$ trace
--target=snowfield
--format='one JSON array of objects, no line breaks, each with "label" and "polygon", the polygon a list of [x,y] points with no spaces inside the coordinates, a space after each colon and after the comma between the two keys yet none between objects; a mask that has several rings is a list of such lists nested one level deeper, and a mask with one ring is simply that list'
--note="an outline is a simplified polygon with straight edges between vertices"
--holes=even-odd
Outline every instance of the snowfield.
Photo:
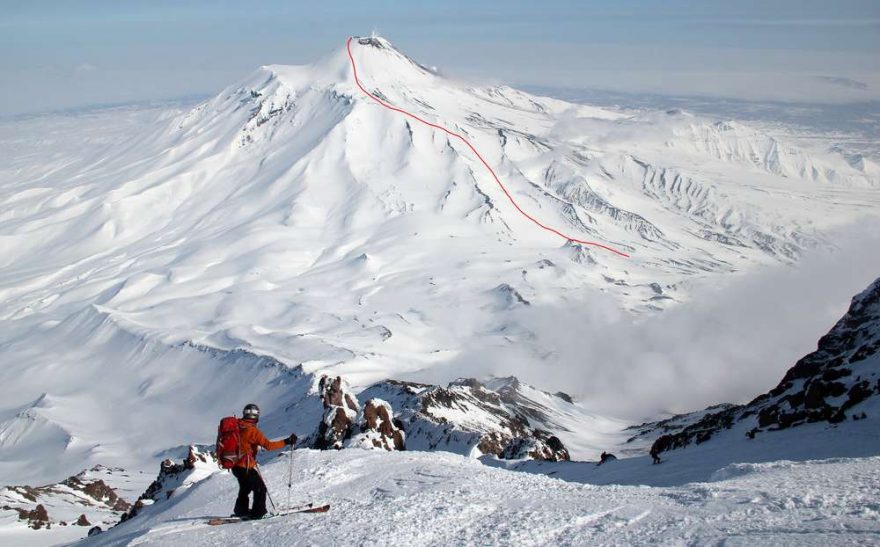
[{"label": "snowfield", "polygon": [[[871,543],[880,539],[880,504],[875,494],[880,486],[880,457],[733,465],[718,471],[719,480],[673,487],[595,486],[487,467],[472,459],[445,453],[342,451],[295,451],[293,505],[305,501],[329,502],[332,510],[325,514],[288,516],[261,522],[239,523],[214,527],[206,526],[205,517],[229,514],[235,491],[234,478],[220,471],[146,510],[138,518],[84,542],[88,545],[176,545],[185,546],[229,544],[281,545],[474,545],[625,545],[654,543],[668,545],[838,545]],[[276,503],[286,505],[288,461],[284,455],[262,469]],[[660,468],[641,458],[643,473],[658,473]]]},{"label": "snowfield", "polygon": [[[529,95],[507,87],[478,88],[443,78],[400,53],[382,38],[351,43],[361,82],[373,94],[468,137],[493,166],[521,207],[548,225],[626,250],[631,259],[570,243],[541,230],[519,214],[468,148],[445,134],[378,105],[356,86],[345,46],[310,66],[267,66],[187,111],[109,112],[115,128],[103,131],[100,116],[83,115],[55,126],[41,119],[13,123],[4,130],[10,158],[0,168],[0,423],[0,482],[55,481],[98,463],[149,470],[168,448],[212,439],[205,427],[250,400],[262,400],[268,416],[289,405],[275,381],[300,365],[304,374],[342,374],[357,391],[387,377],[444,384],[460,376],[521,374],[542,389],[569,391],[568,381],[544,386],[548,369],[578,371],[576,389],[586,391],[590,375],[614,376],[602,361],[580,363],[561,347],[588,314],[597,322],[609,307],[649,316],[688,302],[698,290],[833,246],[829,230],[879,218],[880,182],[872,160],[852,165],[836,151],[805,151],[745,125],[674,112],[625,113]],[[240,349],[279,364],[250,382],[251,371],[229,368]],[[61,463],[32,465],[27,456],[37,449]],[[179,422],[148,436],[139,433],[175,417]],[[670,377],[677,364],[661,365],[656,378]],[[247,395],[223,386],[245,381]],[[216,365],[229,374],[207,381]],[[769,384],[789,365],[767,372]],[[603,415],[585,399],[586,412]],[[192,346],[213,350],[196,356]],[[596,457],[591,447],[577,457]]]},{"label": "snowfield", "polygon": [[[478,87],[449,79],[406,56],[382,38],[353,39],[351,61],[344,46],[310,66],[265,66],[198,105],[131,108],[0,121],[0,485],[43,485],[56,518],[75,518],[79,493],[59,490],[56,483],[98,464],[119,469],[109,485],[132,490],[166,458],[181,459],[190,444],[211,445],[218,420],[256,400],[266,434],[311,439],[326,414],[317,391],[321,375],[342,376],[354,395],[383,399],[411,428],[409,452],[296,450],[293,501],[331,502],[327,515],[295,515],[264,522],[206,527],[203,518],[229,514],[235,487],[231,475],[203,466],[185,484],[131,520],[86,542],[103,545],[338,544],[828,544],[880,542],[880,442],[875,401],[862,404],[870,419],[846,423],[846,430],[814,425],[747,441],[737,425],[723,439],[670,454],[660,466],[649,465],[647,434],[628,443],[633,414],[647,421],[718,402],[715,393],[734,393],[739,403],[770,388],[808,347],[743,374],[736,366],[752,346],[746,337],[688,361],[673,342],[713,345],[719,329],[735,323],[742,303],[728,286],[830,255],[847,243],[835,239],[842,232],[871,232],[880,215],[880,165],[818,138],[806,145],[754,125],[675,110],[623,110],[570,103],[501,86]],[[561,438],[575,462],[509,461],[485,455],[481,435],[491,429]],[[520,213],[468,146],[445,133],[379,105],[354,82],[352,60],[367,93],[466,137],[481,153],[524,211],[561,232],[623,250],[628,258],[542,231]],[[85,527],[29,530],[14,508],[0,510],[0,543],[52,545],[84,536]],[[645,345],[670,350],[665,353],[613,351],[642,342],[590,331],[598,323],[621,328],[655,320]],[[269,459],[264,470],[276,503],[287,503],[287,460]],[[429,402],[388,379],[448,386]],[[810,326],[823,333],[842,310],[809,309]],[[88,513],[104,525],[120,512],[97,504]],[[605,449],[622,458],[599,468],[591,462]],[[878,273],[850,267],[861,288]],[[3,494],[20,505],[33,502],[20,489]],[[688,317],[716,300],[715,315]],[[630,413],[624,418],[607,410],[610,399]]]}]

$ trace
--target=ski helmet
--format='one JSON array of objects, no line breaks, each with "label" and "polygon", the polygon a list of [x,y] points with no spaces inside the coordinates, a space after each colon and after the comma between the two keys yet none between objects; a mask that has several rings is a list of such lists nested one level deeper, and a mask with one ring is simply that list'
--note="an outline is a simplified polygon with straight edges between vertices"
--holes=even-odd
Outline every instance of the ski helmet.
[{"label": "ski helmet", "polygon": [[244,419],[258,421],[260,412],[259,407],[253,403],[249,403],[243,408],[242,415]]}]

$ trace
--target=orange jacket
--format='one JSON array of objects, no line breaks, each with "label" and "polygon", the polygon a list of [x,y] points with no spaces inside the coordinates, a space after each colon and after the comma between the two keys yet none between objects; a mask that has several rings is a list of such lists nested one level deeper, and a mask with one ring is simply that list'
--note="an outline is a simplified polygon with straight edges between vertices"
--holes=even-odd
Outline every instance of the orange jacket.
[{"label": "orange jacket", "polygon": [[239,422],[240,444],[241,452],[243,456],[235,466],[251,469],[256,466],[256,456],[259,448],[261,447],[266,450],[276,450],[286,446],[283,440],[275,441],[269,440],[252,421],[241,419]]}]

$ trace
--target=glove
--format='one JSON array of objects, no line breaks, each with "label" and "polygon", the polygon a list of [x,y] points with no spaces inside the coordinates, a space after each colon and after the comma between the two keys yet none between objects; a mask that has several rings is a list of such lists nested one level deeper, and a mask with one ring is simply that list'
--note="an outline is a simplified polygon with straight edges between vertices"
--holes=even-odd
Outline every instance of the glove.
[{"label": "glove", "polygon": [[284,440],[285,445],[294,445],[297,441],[297,437],[295,433],[291,433],[289,437]]}]

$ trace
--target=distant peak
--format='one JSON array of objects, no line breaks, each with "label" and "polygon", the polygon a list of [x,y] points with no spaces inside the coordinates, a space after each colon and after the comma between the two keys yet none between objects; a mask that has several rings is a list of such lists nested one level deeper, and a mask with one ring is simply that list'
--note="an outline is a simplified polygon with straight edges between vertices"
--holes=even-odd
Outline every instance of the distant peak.
[{"label": "distant peak", "polygon": [[368,37],[353,37],[360,45],[373,47],[379,49],[395,49],[391,43],[386,39],[380,36],[374,35]]},{"label": "distant peak", "polygon": [[418,62],[401,51],[386,38],[376,35],[366,37],[352,36],[349,43],[349,51],[355,50],[354,54],[360,62],[403,62],[396,65],[385,65],[381,67],[366,67],[369,68],[380,68],[371,73],[370,78],[383,77],[384,73],[392,73],[399,78],[408,68],[415,68],[417,73],[424,74],[436,75],[437,71]]}]

